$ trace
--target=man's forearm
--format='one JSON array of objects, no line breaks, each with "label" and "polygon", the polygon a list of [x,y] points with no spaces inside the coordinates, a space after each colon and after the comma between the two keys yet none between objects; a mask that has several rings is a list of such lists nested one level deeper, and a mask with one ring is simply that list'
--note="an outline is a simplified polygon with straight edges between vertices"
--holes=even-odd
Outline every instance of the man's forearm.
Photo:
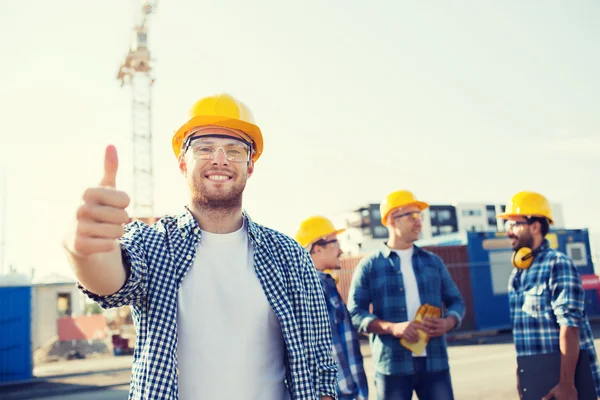
[{"label": "man's forearm", "polygon": [[574,384],[574,376],[580,350],[579,329],[575,327],[560,326],[560,344],[561,358],[560,381],[565,383]]},{"label": "man's forearm", "polygon": [[386,321],[380,319],[376,319],[372,321],[371,321],[367,327],[367,331],[368,333],[379,334],[392,334],[393,328],[394,323]]},{"label": "man's forearm", "polygon": [[101,296],[105,296],[113,294],[123,287],[127,279],[127,271],[123,263],[120,247],[119,246],[111,252],[101,253],[81,257],[66,251],[68,259],[73,268],[76,278],[86,289],[95,294]]}]

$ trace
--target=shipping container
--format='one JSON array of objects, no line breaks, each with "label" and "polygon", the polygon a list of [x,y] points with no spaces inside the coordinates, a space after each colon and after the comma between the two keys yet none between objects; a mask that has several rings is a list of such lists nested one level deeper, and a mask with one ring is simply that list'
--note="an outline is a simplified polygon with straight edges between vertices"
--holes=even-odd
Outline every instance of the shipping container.
[{"label": "shipping container", "polygon": [[462,295],[466,308],[464,317],[459,330],[473,330],[476,328],[475,323],[475,317],[473,307],[472,287],[469,262],[466,246],[424,246],[423,248],[436,254],[443,260],[454,282]]},{"label": "shipping container", "polygon": [[0,385],[20,381],[25,381],[32,378],[31,324],[31,286],[27,284],[15,285],[0,281]]},{"label": "shipping container", "polygon": [[341,268],[338,272],[338,277],[339,277],[337,285],[338,290],[344,302],[347,304],[348,297],[348,293],[355,268],[360,260],[364,256],[344,256],[341,260]]}]

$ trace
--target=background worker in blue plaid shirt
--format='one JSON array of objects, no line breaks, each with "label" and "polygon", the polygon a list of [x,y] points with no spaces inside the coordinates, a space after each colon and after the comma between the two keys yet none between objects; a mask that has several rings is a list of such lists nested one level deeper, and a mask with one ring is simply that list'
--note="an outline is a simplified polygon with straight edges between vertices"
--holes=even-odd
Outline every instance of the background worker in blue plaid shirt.
[{"label": "background worker in blue plaid shirt", "polygon": [[115,188],[118,163],[116,149],[109,145],[105,157],[105,174],[100,186],[86,190],[72,231],[65,241],[65,247],[82,290],[104,308],[130,305],[137,333],[129,399],[186,400],[190,399],[331,400],[337,396],[337,367],[331,355],[331,331],[322,289],[309,253],[292,238],[253,222],[242,208],[242,194],[263,148],[263,138],[250,110],[241,102],[226,93],[204,98],[195,103],[185,123],[174,133],[172,145],[182,175],[189,188],[189,203],[180,215],[166,216],[152,226],[136,221],[126,225],[129,196]]},{"label": "background worker in blue plaid shirt", "polygon": [[362,356],[356,330],[352,325],[351,319],[342,298],[337,289],[336,280],[332,275],[332,271],[341,269],[340,256],[343,254],[336,236],[346,229],[336,229],[330,220],[322,216],[312,216],[302,222],[296,233],[295,238],[301,245],[309,250],[320,279],[324,292],[332,330],[333,352],[334,359],[338,364],[338,395],[340,400],[368,400],[368,383],[364,369]]},{"label": "background worker in blue plaid shirt", "polygon": [[[381,223],[388,228],[389,237],[383,248],[363,258],[356,267],[349,292],[348,307],[354,324],[360,332],[369,332],[373,359],[376,372],[375,383],[378,399],[401,400],[411,400],[415,391],[420,400],[449,400],[454,398],[450,375],[445,334],[460,324],[465,312],[464,302],[445,265],[439,257],[414,245],[421,232],[421,211],[428,207],[427,203],[417,200],[410,191],[400,190],[388,195],[380,205]],[[421,304],[427,304],[440,308],[447,306],[446,315],[436,319],[425,319],[421,327],[431,338],[423,354],[414,354],[400,344],[401,338],[413,343],[418,341],[417,325],[412,321]]]},{"label": "background worker in blue plaid shirt", "polygon": [[[514,269],[509,279],[509,300],[513,329],[513,335],[517,356],[527,356],[546,353],[561,352],[560,381],[544,399],[570,400],[578,398],[574,383],[575,369],[581,349],[590,358],[597,394],[600,398],[600,371],[594,346],[592,331],[585,310],[585,294],[579,273],[572,260],[564,254],[550,247],[549,241],[545,237],[553,221],[550,203],[539,193],[524,191],[514,195],[506,206],[505,212],[496,216],[506,220],[506,234],[512,241]],[[517,384],[519,393],[519,376],[517,372]]]}]

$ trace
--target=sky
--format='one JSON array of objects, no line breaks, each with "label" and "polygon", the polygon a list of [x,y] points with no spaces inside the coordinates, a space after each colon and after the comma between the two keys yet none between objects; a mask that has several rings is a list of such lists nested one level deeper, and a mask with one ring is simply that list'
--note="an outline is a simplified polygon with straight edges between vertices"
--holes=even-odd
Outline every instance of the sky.
[{"label": "sky", "polygon": [[[187,202],[187,191],[170,146],[172,134],[184,121],[194,100],[219,92],[229,92],[250,106],[266,140],[264,151],[246,188],[243,205],[255,221],[292,235],[302,219],[315,214],[333,216],[380,200],[388,193],[403,187],[429,203],[476,202],[505,203],[516,191],[536,190],[562,206],[566,227],[589,228],[600,254],[600,184],[600,52],[596,51],[600,28],[600,3],[590,0],[435,2],[330,0],[297,2],[224,0],[204,1],[160,1],[150,24],[149,42],[156,81],[153,88],[153,147],[156,214],[178,213]],[[35,267],[36,276],[71,274],[60,245],[85,188],[101,180],[105,145],[116,144],[121,162],[116,186],[130,192],[132,180],[131,92],[116,81],[117,70],[128,49],[140,2],[131,0],[80,1],[0,0],[0,178],[5,177],[3,231],[5,272],[9,265],[24,273]]]}]

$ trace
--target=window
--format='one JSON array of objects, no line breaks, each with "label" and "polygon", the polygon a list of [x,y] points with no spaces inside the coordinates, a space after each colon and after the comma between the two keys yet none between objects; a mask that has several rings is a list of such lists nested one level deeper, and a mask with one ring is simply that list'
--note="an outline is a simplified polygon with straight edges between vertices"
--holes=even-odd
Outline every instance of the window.
[{"label": "window", "polygon": [[60,317],[67,316],[71,316],[72,312],[71,307],[71,294],[69,293],[58,293],[57,298],[57,308],[58,316]]},{"label": "window", "polygon": [[454,232],[453,226],[449,225],[442,225],[444,226],[440,226],[439,229],[440,233],[450,233]]},{"label": "window", "polygon": [[376,238],[384,238],[388,236],[388,233],[387,228],[386,228],[382,226],[377,226],[373,227],[373,237]]},{"label": "window", "polygon": [[462,215],[463,217],[474,216],[481,216],[481,210],[477,209],[464,209],[466,210],[462,210]]},{"label": "window", "polygon": [[573,261],[575,266],[587,266],[588,262],[587,257],[587,253],[586,248],[584,243],[578,242],[573,243],[568,243],[566,246],[566,250],[567,254]]},{"label": "window", "polygon": [[363,226],[367,226],[370,225],[371,221],[371,216],[369,210],[370,209],[365,209],[361,210],[361,222]]},{"label": "window", "polygon": [[495,206],[491,205],[486,205],[486,213],[489,227],[497,228],[497,222],[496,215]]},{"label": "window", "polygon": [[438,213],[438,221],[440,222],[447,221],[451,219],[451,212],[448,210],[439,210]]}]

